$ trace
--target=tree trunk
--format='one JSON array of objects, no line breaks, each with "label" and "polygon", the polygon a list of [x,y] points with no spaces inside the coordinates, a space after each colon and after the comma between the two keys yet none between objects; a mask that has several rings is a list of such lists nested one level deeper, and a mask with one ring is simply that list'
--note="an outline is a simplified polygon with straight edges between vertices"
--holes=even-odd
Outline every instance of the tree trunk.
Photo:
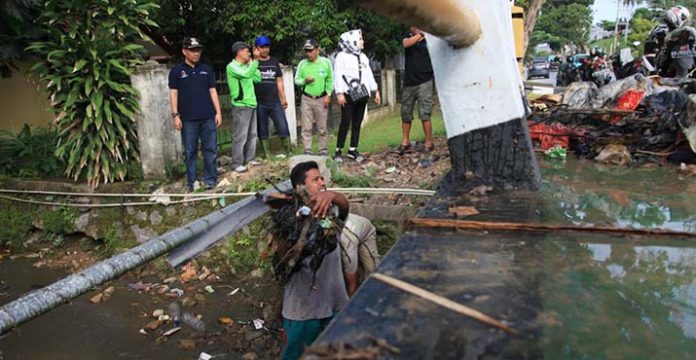
[{"label": "tree trunk", "polygon": [[446,180],[444,185],[454,191],[472,188],[481,184],[492,185],[507,188],[537,190],[541,182],[541,177],[529,135],[527,123],[524,117],[462,134],[449,139],[448,144],[452,165],[452,169]]},{"label": "tree trunk", "polygon": [[530,0],[527,8],[525,11],[525,20],[524,27],[525,31],[524,40],[524,52],[526,53],[530,38],[535,26],[538,16],[540,10],[545,1],[546,0]]}]

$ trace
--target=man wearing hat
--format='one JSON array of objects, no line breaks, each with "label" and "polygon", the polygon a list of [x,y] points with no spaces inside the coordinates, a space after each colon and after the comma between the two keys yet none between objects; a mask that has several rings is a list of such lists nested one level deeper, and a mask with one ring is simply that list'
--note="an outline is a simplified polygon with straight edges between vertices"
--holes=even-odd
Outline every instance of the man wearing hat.
[{"label": "man wearing hat", "polygon": [[172,68],[169,74],[168,85],[170,89],[170,107],[175,129],[182,132],[182,137],[185,150],[185,162],[187,170],[187,184],[189,192],[194,190],[194,183],[197,179],[198,142],[200,138],[204,161],[204,183],[207,188],[212,188],[216,185],[217,177],[217,138],[216,130],[220,125],[222,120],[218,96],[215,86],[215,77],[212,68],[199,62],[203,46],[195,37],[186,37],[183,42],[183,49],[184,61]]},{"label": "man wearing hat", "polygon": [[[273,121],[274,125],[278,135],[281,139],[284,147],[285,153],[290,153],[291,149],[287,119],[286,119],[284,110],[288,107],[288,103],[286,99],[284,85],[280,63],[276,58],[270,56],[271,41],[268,37],[261,35],[256,38],[255,43],[255,47],[259,54],[258,60],[261,79],[260,83],[255,84],[255,91],[258,104],[257,111],[257,121],[259,142],[262,152],[265,157],[269,157],[270,153],[269,140],[269,116]],[[286,154],[280,154],[276,156],[283,159]]]},{"label": "man wearing hat", "polygon": [[[232,167],[235,172],[242,173],[247,171],[247,165],[256,165],[260,164],[255,158],[257,135],[257,127],[256,112],[257,102],[254,89],[254,83],[260,82],[261,78],[258,67],[259,63],[252,58],[252,47],[242,42],[235,42],[232,46],[232,51],[234,58],[226,67],[227,78],[231,96],[233,137],[232,150]],[[254,49],[254,57],[259,57],[258,49]]]},{"label": "man wearing hat", "polygon": [[312,133],[313,123],[317,124],[319,135],[319,141],[318,145],[319,155],[328,155],[327,149],[328,135],[327,125],[328,109],[333,89],[333,80],[332,65],[329,59],[319,55],[320,51],[318,41],[309,38],[304,44],[303,48],[307,57],[299,63],[295,77],[295,84],[302,89],[301,107],[302,129],[302,138],[305,154],[312,155]]}]

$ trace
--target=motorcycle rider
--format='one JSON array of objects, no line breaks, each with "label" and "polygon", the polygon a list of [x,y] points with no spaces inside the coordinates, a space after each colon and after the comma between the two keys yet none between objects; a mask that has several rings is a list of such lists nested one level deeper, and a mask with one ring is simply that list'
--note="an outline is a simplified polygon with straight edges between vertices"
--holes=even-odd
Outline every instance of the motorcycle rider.
[{"label": "motorcycle rider", "polygon": [[683,54],[674,59],[673,58],[678,51],[686,49],[693,50],[693,43],[696,38],[696,31],[689,26],[691,18],[690,12],[686,7],[680,6],[675,6],[665,11],[665,16],[662,23],[655,26],[651,31],[644,45],[644,52],[647,58],[654,57],[654,67],[658,69],[659,74],[663,76],[674,77],[685,77],[690,69],[693,67],[693,57]]},{"label": "motorcycle rider", "polygon": [[668,33],[676,29],[686,25],[690,22],[691,16],[689,11],[686,7],[678,5],[666,10],[663,22],[656,25],[651,30],[644,44],[644,54],[657,54],[664,44],[664,40]]}]

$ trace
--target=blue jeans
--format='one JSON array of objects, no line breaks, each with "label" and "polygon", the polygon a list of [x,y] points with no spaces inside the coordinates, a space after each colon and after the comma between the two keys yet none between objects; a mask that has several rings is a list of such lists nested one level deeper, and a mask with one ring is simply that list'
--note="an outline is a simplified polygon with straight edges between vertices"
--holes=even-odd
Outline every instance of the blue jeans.
[{"label": "blue jeans", "polygon": [[274,125],[279,137],[288,137],[289,133],[287,120],[285,116],[285,112],[280,102],[277,102],[271,105],[263,104],[259,103],[257,107],[258,138],[264,140],[269,138],[269,116],[273,121]]},{"label": "blue jeans", "polygon": [[187,170],[187,185],[191,188],[197,179],[197,167],[199,138],[201,141],[201,145],[204,161],[204,183],[209,186],[215,186],[217,178],[217,167],[216,163],[217,153],[217,141],[216,126],[213,118],[202,120],[191,120],[183,121],[182,136],[184,146],[185,162]]}]

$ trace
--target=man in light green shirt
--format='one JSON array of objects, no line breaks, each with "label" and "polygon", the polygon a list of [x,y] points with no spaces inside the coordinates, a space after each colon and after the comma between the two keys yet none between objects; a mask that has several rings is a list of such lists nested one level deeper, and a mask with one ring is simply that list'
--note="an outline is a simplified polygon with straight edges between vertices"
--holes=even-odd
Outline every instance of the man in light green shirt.
[{"label": "man in light green shirt", "polygon": [[[258,67],[258,61],[252,59],[250,46],[242,42],[235,42],[232,46],[232,51],[235,57],[226,67],[227,78],[231,96],[233,137],[232,150],[232,167],[235,172],[242,173],[247,171],[246,165],[256,165],[261,164],[255,159],[257,136],[257,129],[256,110],[257,104],[254,87],[254,83],[262,81]],[[256,49],[253,57],[259,57]]]},{"label": "man in light green shirt", "polygon": [[301,116],[302,138],[304,149],[304,153],[309,155],[313,154],[312,147],[312,132],[313,124],[316,123],[319,134],[318,146],[320,155],[324,156],[328,155],[327,149],[328,137],[327,121],[328,117],[328,109],[331,99],[331,94],[333,90],[333,80],[332,65],[329,59],[319,55],[320,51],[318,42],[313,39],[308,39],[303,46],[307,57],[299,63],[295,77],[295,84],[302,89],[301,108]]}]

